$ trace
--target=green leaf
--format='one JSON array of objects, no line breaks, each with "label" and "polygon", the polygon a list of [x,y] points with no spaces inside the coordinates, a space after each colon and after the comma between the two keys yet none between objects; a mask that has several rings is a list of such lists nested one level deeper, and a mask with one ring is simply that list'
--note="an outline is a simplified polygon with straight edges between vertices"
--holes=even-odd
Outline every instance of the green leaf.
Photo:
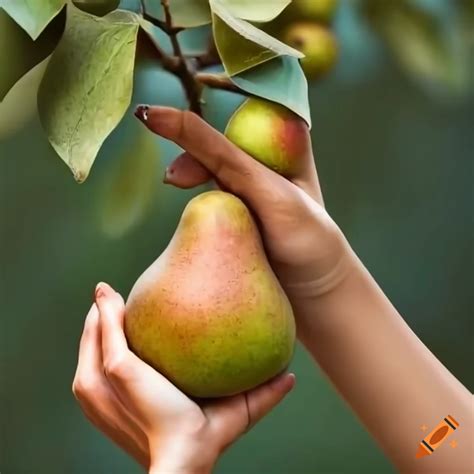
[{"label": "green leaf", "polygon": [[146,217],[157,191],[158,173],[160,169],[157,150],[157,145],[152,134],[139,124],[135,124],[137,130],[131,143],[112,163],[113,168],[105,182],[100,202],[99,213],[100,225],[103,231],[107,236],[116,238],[120,237],[137,225]]},{"label": "green leaf", "polygon": [[300,116],[311,126],[311,119],[308,95],[308,87],[306,78],[297,59],[286,56],[280,56],[257,67],[239,74],[230,78],[238,87],[250,94],[260,97],[282,104]]},{"label": "green leaf", "polygon": [[0,0],[0,5],[30,36],[35,41],[41,33],[54,17],[59,13],[67,0]]},{"label": "green leaf", "polygon": [[118,8],[121,0],[73,0],[74,5],[82,10],[95,15],[99,16],[103,16],[108,13]]},{"label": "green leaf", "polygon": [[[373,0],[366,0],[365,5],[367,15],[372,25],[385,41],[396,59],[407,74],[428,84],[438,85],[455,90],[462,90],[469,80],[469,61],[468,42],[463,39],[456,45],[455,34],[449,39],[448,32],[437,17],[409,3],[392,0],[388,0],[382,5]],[[463,42],[467,46],[464,53],[462,48]]]},{"label": "green leaf", "polygon": [[[199,26],[211,23],[211,14],[209,6],[209,0],[169,0],[170,10],[174,26],[184,27],[187,28]],[[152,16],[158,19],[164,20],[164,12],[160,0],[145,0],[146,11]]]},{"label": "green leaf", "polygon": [[305,56],[299,52],[269,35],[248,22],[235,17],[227,10],[219,0],[210,0],[210,4],[213,12],[213,30],[216,46],[226,71],[231,76],[252,68],[269,60],[281,55],[287,55],[300,58]]},{"label": "green leaf", "polygon": [[4,99],[0,104],[0,140],[14,133],[22,128],[35,114],[37,110],[37,94],[40,83],[46,69],[49,59],[48,57],[25,74],[11,89]]},{"label": "green leaf", "polygon": [[48,26],[35,42],[33,41],[24,30],[17,25],[13,19],[0,9],[0,100],[1,102],[11,88],[24,74],[51,54],[59,41],[64,29],[65,19],[65,14],[58,15]]},{"label": "green leaf", "polygon": [[87,177],[97,154],[105,139],[121,120],[131,101],[134,63],[138,28],[138,19],[136,14],[120,10],[115,11],[101,18],[86,13],[69,4],[67,23],[65,33],[51,59],[40,87],[38,98],[39,113],[42,124],[54,149],[70,168],[78,182],[83,182]]},{"label": "green leaf", "polygon": [[233,16],[250,21],[259,22],[266,22],[270,21],[276,17],[290,4],[292,0],[272,0],[268,1],[250,0],[220,0],[221,2]]}]

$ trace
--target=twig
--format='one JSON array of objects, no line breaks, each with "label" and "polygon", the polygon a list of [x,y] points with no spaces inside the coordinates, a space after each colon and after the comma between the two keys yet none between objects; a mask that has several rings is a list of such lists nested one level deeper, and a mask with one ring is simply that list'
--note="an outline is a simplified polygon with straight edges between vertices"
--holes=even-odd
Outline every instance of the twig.
[{"label": "twig", "polygon": [[202,84],[213,88],[226,90],[234,92],[238,92],[242,94],[246,93],[239,88],[226,76],[222,74],[201,73],[197,73],[195,76],[196,80]]},{"label": "twig", "polygon": [[178,74],[186,93],[191,110],[199,115],[202,115],[201,102],[201,89],[193,74],[190,70],[182,52],[177,36],[180,30],[173,27],[172,18],[169,5],[169,0],[160,0],[164,11],[166,27],[173,47],[174,55],[179,59]]}]

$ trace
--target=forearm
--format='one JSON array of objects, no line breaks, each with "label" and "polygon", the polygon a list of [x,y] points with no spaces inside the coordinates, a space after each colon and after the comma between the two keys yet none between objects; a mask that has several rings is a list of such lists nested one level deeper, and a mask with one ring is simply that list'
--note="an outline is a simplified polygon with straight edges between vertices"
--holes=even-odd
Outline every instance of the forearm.
[{"label": "forearm", "polygon": [[[341,394],[346,400],[395,465],[402,471],[432,472],[438,470],[446,472],[464,472],[473,467],[470,452],[472,441],[472,396],[424,345],[410,329],[354,254],[350,258],[351,268],[346,277],[333,291],[320,295],[296,308],[301,340]],[[456,450],[446,446],[433,456],[415,460],[415,452],[420,441],[429,431],[423,433],[419,427],[425,424],[431,429],[448,414],[454,416],[461,425],[455,436],[459,444]]]}]

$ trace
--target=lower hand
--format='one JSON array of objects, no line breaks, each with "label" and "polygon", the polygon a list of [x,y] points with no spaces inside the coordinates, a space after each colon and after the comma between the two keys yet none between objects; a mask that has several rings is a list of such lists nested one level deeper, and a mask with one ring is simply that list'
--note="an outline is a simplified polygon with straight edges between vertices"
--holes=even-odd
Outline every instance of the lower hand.
[{"label": "lower hand", "polygon": [[128,348],[123,329],[124,305],[123,298],[108,285],[101,282],[96,288],[96,299],[87,316],[80,344],[78,365],[73,384],[73,391],[88,419],[102,432],[130,454],[151,473],[180,474],[208,473],[224,449],[231,444],[270,411],[293,388],[294,374],[283,374],[269,382],[248,392],[216,401],[209,401],[199,404],[189,398],[164,377],[133,354]]}]

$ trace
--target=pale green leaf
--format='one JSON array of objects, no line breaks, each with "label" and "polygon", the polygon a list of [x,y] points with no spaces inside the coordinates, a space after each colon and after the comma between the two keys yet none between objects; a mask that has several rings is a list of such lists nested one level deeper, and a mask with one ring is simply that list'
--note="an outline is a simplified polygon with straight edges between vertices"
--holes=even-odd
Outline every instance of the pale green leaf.
[{"label": "pale green leaf", "polygon": [[286,56],[280,56],[256,67],[252,69],[239,74],[230,78],[239,88],[253,95],[267,99],[285,106],[300,116],[311,126],[310,106],[309,106],[307,81],[298,60],[294,58]]},{"label": "pale green leaf", "polygon": [[252,68],[282,54],[300,58],[304,55],[273,37],[246,21],[235,17],[231,14],[219,0],[210,0],[210,4],[213,12],[213,30],[216,46],[226,71],[231,76]]},{"label": "pale green leaf", "polygon": [[41,33],[54,17],[58,14],[65,4],[67,0],[0,0],[0,5],[30,36],[34,41]]},{"label": "pale green leaf", "polygon": [[138,28],[138,18],[134,13],[117,10],[101,18],[86,13],[69,4],[67,22],[65,32],[51,59],[40,87],[38,98],[39,113],[42,124],[54,149],[71,169],[77,181],[81,182],[86,179],[97,154],[103,142],[120,121],[131,101],[134,63]]},{"label": "pale green leaf", "polygon": [[383,37],[394,56],[404,70],[416,80],[420,80],[428,85],[441,86],[454,92],[462,92],[468,89],[468,85],[470,72],[469,67],[470,63],[469,58],[470,51],[469,44],[460,28],[453,28],[450,32],[445,28],[439,18],[416,6],[409,3],[391,0],[382,5],[372,0],[366,0],[365,5],[369,20],[378,33]]},{"label": "pale green leaf", "polygon": [[0,140],[14,133],[22,128],[35,114],[37,110],[37,94],[40,83],[46,69],[49,59],[48,57],[25,74],[11,89],[4,99],[0,104]]},{"label": "pale green leaf", "polygon": [[[189,28],[209,24],[211,21],[211,14],[209,6],[209,0],[170,0],[170,11],[174,26]],[[163,8],[160,0],[145,0],[146,11],[152,16],[158,19],[164,20]]]},{"label": "pale green leaf", "polygon": [[33,41],[23,29],[17,25],[13,19],[0,9],[0,100],[1,102],[11,88],[22,76],[52,53],[58,42],[64,29],[65,15],[58,15],[48,26],[35,42]]},{"label": "pale green leaf", "polygon": [[221,2],[233,16],[250,21],[259,22],[266,22],[270,21],[276,17],[290,4],[292,0],[221,0]]},{"label": "pale green leaf", "polygon": [[106,178],[100,199],[99,213],[100,225],[103,231],[107,236],[116,238],[120,237],[137,225],[145,218],[157,193],[159,180],[158,174],[160,169],[157,145],[151,133],[137,123],[133,141],[113,159],[111,172]]}]

